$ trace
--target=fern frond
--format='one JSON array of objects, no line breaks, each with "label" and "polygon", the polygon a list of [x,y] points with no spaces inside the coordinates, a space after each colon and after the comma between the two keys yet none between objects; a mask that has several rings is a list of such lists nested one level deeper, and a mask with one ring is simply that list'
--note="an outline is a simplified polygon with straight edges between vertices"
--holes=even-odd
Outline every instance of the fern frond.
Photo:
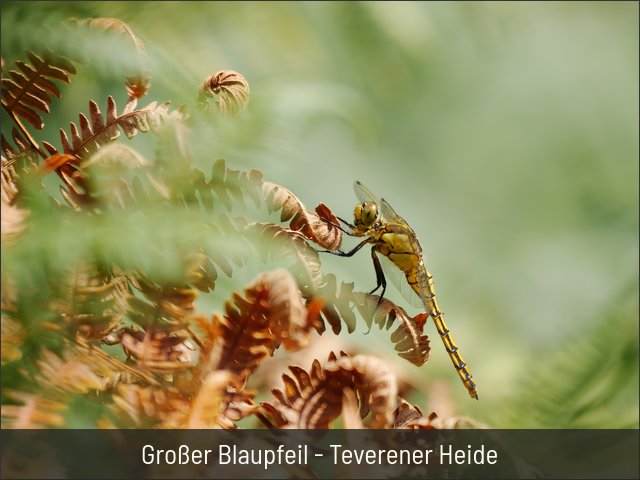
[{"label": "fern frond", "polygon": [[38,151],[29,140],[25,139],[23,135],[14,127],[12,131],[13,146],[2,134],[0,143],[2,152],[1,197],[3,205],[13,205],[17,202],[20,190],[19,182],[21,177],[30,170],[35,170],[38,160]]},{"label": "fern frond", "polygon": [[192,195],[186,199],[195,202],[198,198],[206,212],[212,212],[214,208],[214,198],[217,198],[229,212],[235,202],[242,207],[246,207],[246,198],[251,198],[257,208],[261,205],[260,190],[263,181],[261,172],[254,169],[246,172],[226,167],[225,161],[221,159],[214,162],[209,182],[205,178],[204,173],[197,169],[192,169],[190,182]]},{"label": "fern frond", "polygon": [[87,263],[70,269],[66,277],[61,282],[58,278],[52,288],[54,295],[50,301],[50,309],[58,315],[60,325],[63,325],[70,336],[80,335],[87,340],[101,340],[123,325],[125,310],[123,295],[129,295],[126,278],[119,276],[114,278],[106,272],[101,271],[91,264]]},{"label": "fern frond", "polygon": [[338,220],[326,205],[322,204],[318,205],[315,212],[308,211],[300,200],[289,190],[275,183],[264,181],[261,172],[254,170],[244,172],[226,167],[224,160],[218,160],[213,166],[210,181],[206,180],[205,175],[199,170],[193,169],[189,182],[193,193],[185,199],[189,203],[201,205],[208,212],[213,212],[216,198],[230,211],[235,202],[245,209],[247,197],[251,199],[258,208],[264,203],[267,207],[269,213],[280,211],[280,221],[285,222],[289,221],[291,230],[297,231],[307,239],[313,241],[323,248],[334,250],[340,246],[342,238],[342,232],[332,224],[337,224]]},{"label": "fern frond", "polygon": [[484,429],[489,428],[489,426],[472,418],[464,416],[457,416],[444,418],[440,417],[434,412],[425,417],[418,406],[409,404],[406,400],[401,399],[397,408],[394,413],[394,417],[393,428],[412,429],[441,429],[445,430],[456,429]]},{"label": "fern frond", "polygon": [[314,242],[324,249],[333,250],[339,248],[342,238],[342,232],[330,223],[335,225],[339,223],[337,218],[325,204],[317,205],[315,213],[308,211],[300,200],[289,190],[279,185],[269,182],[264,182],[262,186],[262,196],[267,204],[269,212],[281,210],[280,220],[284,222],[291,220],[290,229],[300,232],[306,238]]},{"label": "fern frond", "polygon": [[39,395],[25,392],[10,390],[4,390],[3,393],[6,397],[20,404],[16,405],[3,404],[0,408],[0,413],[2,420],[2,428],[25,429],[44,428],[59,427],[64,425],[64,418],[62,414],[68,407],[64,403],[47,399]]},{"label": "fern frond", "polygon": [[49,114],[49,105],[52,101],[51,95],[60,98],[61,94],[53,80],[65,83],[70,83],[69,75],[73,75],[77,72],[70,60],[51,51],[44,53],[37,53],[27,50],[26,54],[31,63],[16,61],[17,70],[9,70],[10,78],[2,78],[2,105],[10,114],[25,119],[35,128],[41,131],[44,127],[44,122],[40,113]]},{"label": "fern frond", "polygon": [[[592,327],[569,339],[563,338],[560,345],[550,350],[538,352],[531,359],[532,367],[527,368],[527,375],[519,381],[519,388],[509,403],[510,407],[500,418],[508,429],[513,425],[522,425],[532,428],[591,428],[605,424],[613,428],[638,428],[638,409],[632,406],[638,404],[638,332],[637,328],[638,306],[637,278],[623,291],[616,295],[597,323]],[[538,358],[545,358],[541,364]]]},{"label": "fern frond", "polygon": [[[61,195],[74,210],[98,213],[116,209],[134,211],[144,210],[147,206],[165,201],[169,198],[168,187],[152,173],[153,163],[125,144],[111,143],[101,148],[86,162],[73,155],[64,153],[56,153],[47,158],[39,167],[39,171],[45,174],[54,170],[65,184],[60,187]],[[133,176],[130,181],[122,177],[126,173]]]},{"label": "fern frond", "polygon": [[183,371],[191,366],[191,353],[194,349],[189,340],[190,336],[188,328],[192,320],[196,292],[188,286],[160,285],[140,276],[130,276],[132,283],[143,293],[145,298],[133,296],[128,298],[129,318],[137,323],[143,330],[135,327],[122,329],[119,333],[119,340],[125,352],[140,368],[154,372],[163,373]]},{"label": "fern frond", "polygon": [[[101,165],[119,163],[128,168],[148,166],[149,162],[133,151],[120,149],[116,152],[104,149],[105,145],[116,139],[122,130],[129,139],[139,132],[147,132],[161,124],[168,112],[168,102],[161,104],[153,102],[144,108],[136,110],[126,110],[119,115],[114,98],[110,95],[107,100],[107,114],[105,118],[94,100],[89,101],[90,121],[83,113],[79,114],[79,129],[74,122],[70,122],[71,142],[63,129],[59,130],[63,152],[61,152],[48,142],[42,142],[49,155],[40,169],[43,174],[55,170],[65,184],[66,188],[61,188],[62,195],[73,208],[78,211],[97,202],[97,195],[91,185],[92,176],[86,170]],[[119,184],[116,196],[122,203],[135,197],[129,186]],[[161,183],[151,178],[150,182],[161,195],[167,196],[166,187],[162,188]],[[134,184],[134,190],[140,193],[140,189],[136,189]],[[100,149],[99,154],[93,155]],[[119,177],[120,183],[124,181]]]},{"label": "fern frond", "polygon": [[[147,132],[161,123],[163,118],[168,113],[169,101],[161,104],[153,102],[141,109],[133,110],[125,110],[119,114],[116,103],[111,95],[107,99],[106,119],[101,112],[97,103],[91,99],[89,103],[89,118],[80,112],[78,126],[71,121],[70,126],[71,141],[64,130],[60,128],[60,137],[63,153],[73,155],[81,159],[88,159],[99,147],[116,139],[119,135],[120,128],[130,140],[139,132]],[[47,142],[42,143],[51,155],[58,153],[57,149]]]},{"label": "fern frond", "polygon": [[1,237],[3,245],[13,244],[26,228],[27,226],[26,220],[29,215],[29,211],[20,208],[10,203],[6,199],[11,197],[13,193],[10,189],[5,195],[4,187],[1,200]]},{"label": "fern frond", "polygon": [[21,345],[24,339],[25,335],[24,329],[21,324],[10,317],[10,316],[3,313],[1,317],[1,333],[0,337],[1,345],[1,361],[2,365],[13,361],[18,360],[22,357]]},{"label": "fern frond", "polygon": [[232,374],[227,371],[219,370],[210,373],[205,377],[197,394],[194,399],[191,407],[183,422],[185,428],[195,429],[202,428],[210,428],[214,426],[219,425],[218,418],[223,412],[227,386],[233,383]]},{"label": "fern frond", "polygon": [[85,394],[95,391],[104,390],[108,384],[108,380],[115,373],[112,367],[104,362],[90,355],[87,350],[81,351],[70,348],[61,357],[48,350],[42,350],[38,364],[39,386],[67,394]]},{"label": "fern frond", "polygon": [[146,95],[150,86],[150,77],[145,73],[147,69],[147,56],[144,44],[134,33],[130,27],[120,19],[108,17],[100,17],[98,18],[75,19],[77,26],[88,26],[90,29],[107,32],[112,32],[119,35],[133,46],[137,54],[138,72],[129,74],[126,78],[125,86],[129,97],[129,102],[134,101]]},{"label": "fern frond", "polygon": [[186,331],[174,332],[170,334],[153,328],[143,331],[132,328],[126,328],[121,335],[121,343],[125,353],[136,360],[136,364],[142,369],[159,373],[173,373],[186,370],[191,367],[191,357],[189,352],[194,349],[187,344],[189,337]]},{"label": "fern frond", "polygon": [[326,429],[343,411],[343,391],[348,388],[354,393],[359,405],[360,418],[364,418],[371,411],[370,428],[389,428],[393,420],[393,412],[396,406],[397,396],[397,383],[393,373],[385,362],[375,357],[360,355],[352,357],[343,354],[338,358],[332,353],[324,367],[315,359],[309,372],[301,368],[293,366],[289,368],[293,376],[284,374],[282,378],[285,387],[283,391],[275,389],[271,391],[277,400],[274,404],[262,403],[261,408],[274,419],[276,426],[290,428],[313,428]]},{"label": "fern frond", "polygon": [[253,413],[257,407],[252,403],[253,393],[232,387],[237,381],[229,371],[223,370],[218,370],[209,373],[205,378],[186,413],[185,417],[177,424],[175,428],[199,429],[204,428],[221,428],[230,429],[235,428],[235,423]]},{"label": "fern frond", "polygon": [[122,384],[117,386],[117,391],[112,397],[114,404],[110,406],[114,422],[113,427],[125,426],[139,428],[153,428],[159,425],[176,411],[184,408],[185,402],[174,389],[157,388],[133,384]]},{"label": "fern frond", "polygon": [[[428,360],[430,352],[430,343],[427,335],[422,334],[427,314],[421,313],[412,318],[402,308],[385,298],[378,304],[379,297],[361,292],[354,292],[352,283],[342,283],[338,292],[335,276],[327,275],[325,284],[313,294],[313,298],[321,299],[324,305],[321,311],[321,318],[330,325],[335,334],[341,333],[342,323],[346,324],[349,334],[355,330],[356,322],[356,317],[353,310],[357,310],[370,329],[374,323],[382,329],[388,330],[397,322],[397,326],[391,335],[391,339],[399,356],[418,366],[422,365]],[[319,333],[323,332],[325,327],[321,327]]]},{"label": "fern frond", "polygon": [[200,105],[206,110],[218,110],[224,114],[235,115],[246,108],[249,102],[250,91],[248,83],[243,75],[237,72],[230,70],[217,72],[209,76],[202,84],[198,96]]},{"label": "fern frond", "polygon": [[201,320],[199,326],[204,333],[204,347],[195,378],[201,378],[209,371],[214,369],[230,371],[243,382],[267,356],[271,355],[282,342],[289,349],[299,349],[305,345],[314,326],[314,319],[309,317],[301,295],[291,274],[282,268],[260,275],[245,288],[244,295],[234,294],[232,301],[225,304],[225,315],[214,315],[212,322]]},{"label": "fern frond", "polygon": [[274,259],[293,258],[294,262],[289,268],[299,286],[306,295],[314,291],[324,283],[324,276],[317,251],[309,245],[302,235],[288,228],[273,224],[256,222],[248,225],[245,231],[250,241],[254,245],[265,262]]},{"label": "fern frond", "polygon": [[114,428],[120,427],[155,428],[220,428],[231,429],[236,428],[235,423],[253,413],[256,408],[252,401],[254,393],[232,387],[237,381],[229,371],[215,371],[209,373],[194,391],[184,391],[174,386],[158,387],[124,384],[118,385],[117,392],[113,397],[114,404],[110,406],[111,420],[103,419],[102,423]]}]

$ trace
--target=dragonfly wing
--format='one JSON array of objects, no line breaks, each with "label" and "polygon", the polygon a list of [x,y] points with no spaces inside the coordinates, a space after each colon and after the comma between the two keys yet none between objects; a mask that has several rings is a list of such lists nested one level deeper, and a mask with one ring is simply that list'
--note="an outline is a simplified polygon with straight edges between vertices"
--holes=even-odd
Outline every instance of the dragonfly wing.
[{"label": "dragonfly wing", "polygon": [[395,222],[403,224],[409,226],[407,222],[398,214],[384,198],[382,198],[380,203],[382,210],[383,215],[386,220]]},{"label": "dragonfly wing", "polygon": [[[405,300],[415,307],[420,308],[424,308],[424,302],[416,292],[411,287],[407,280],[405,275],[389,258],[384,255],[380,255],[381,264],[385,275],[401,294]],[[382,217],[384,222],[392,222],[404,225],[415,238],[415,234],[407,223],[391,206],[386,200],[379,198],[361,182],[356,181],[354,185],[354,190],[359,200],[365,202],[372,202],[378,205],[381,211]],[[417,249],[416,255],[421,255],[422,253],[416,238]]]},{"label": "dragonfly wing", "polygon": [[424,308],[424,304],[422,300],[409,284],[403,272],[387,257],[383,255],[380,255],[381,265],[383,269],[385,276],[401,294],[403,298],[413,306],[417,308]]},{"label": "dragonfly wing", "polygon": [[359,200],[365,202],[371,202],[375,203],[379,205],[381,204],[380,199],[360,181],[356,181],[354,184],[354,190]]},{"label": "dragonfly wing", "polygon": [[379,206],[382,216],[385,221],[395,221],[407,225],[406,221],[399,215],[395,211],[386,200],[378,198],[375,194],[362,183],[359,181],[354,182],[354,190],[358,199],[363,202],[373,202]]}]

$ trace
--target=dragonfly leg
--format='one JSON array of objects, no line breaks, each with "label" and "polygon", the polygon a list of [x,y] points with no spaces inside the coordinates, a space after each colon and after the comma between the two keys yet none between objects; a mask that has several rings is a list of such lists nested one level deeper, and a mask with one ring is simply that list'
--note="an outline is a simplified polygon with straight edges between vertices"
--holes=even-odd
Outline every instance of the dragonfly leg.
[{"label": "dragonfly leg", "polygon": [[325,222],[333,227],[338,229],[348,236],[361,236],[354,233],[355,227],[355,226],[341,218],[342,217],[337,217],[339,221],[351,229],[352,230],[347,230],[340,225],[335,223],[328,220],[325,220]]},{"label": "dragonfly leg", "polygon": [[344,252],[340,250],[318,250],[317,253],[329,253],[337,256],[346,257],[351,257],[356,253],[365,245],[369,242],[369,237],[361,242],[349,252]]},{"label": "dragonfly leg", "polygon": [[369,293],[372,294],[381,287],[382,290],[377,303],[376,310],[380,305],[384,297],[384,294],[386,290],[386,285],[387,285],[385,276],[381,266],[380,261],[376,253],[375,246],[371,251],[372,258],[374,265],[376,276],[377,286]]},{"label": "dragonfly leg", "polygon": [[352,229],[352,230],[356,228],[355,225],[352,224],[346,221],[340,217],[337,217],[340,222],[341,222],[345,225]]},{"label": "dragonfly leg", "polygon": [[[336,228],[346,235],[353,236],[353,231],[349,230],[345,230],[342,226],[336,223],[330,222],[329,220],[325,220],[325,223],[332,226],[332,227]],[[344,222],[339,216],[338,218]],[[350,227],[352,226],[351,225],[347,225]],[[352,228],[356,228],[354,227],[352,227]]]}]

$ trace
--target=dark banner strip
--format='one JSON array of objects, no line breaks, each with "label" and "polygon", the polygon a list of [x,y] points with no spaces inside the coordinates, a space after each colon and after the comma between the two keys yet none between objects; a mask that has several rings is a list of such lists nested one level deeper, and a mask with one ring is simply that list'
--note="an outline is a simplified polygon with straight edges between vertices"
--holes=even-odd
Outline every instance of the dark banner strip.
[{"label": "dark banner strip", "polygon": [[49,478],[107,479],[240,478],[260,479],[275,478],[334,478],[357,479],[395,478],[501,479],[514,478],[549,478],[588,479],[639,478],[638,453],[640,449],[638,430],[330,430],[323,431],[267,430],[1,430],[1,475],[2,479]]}]

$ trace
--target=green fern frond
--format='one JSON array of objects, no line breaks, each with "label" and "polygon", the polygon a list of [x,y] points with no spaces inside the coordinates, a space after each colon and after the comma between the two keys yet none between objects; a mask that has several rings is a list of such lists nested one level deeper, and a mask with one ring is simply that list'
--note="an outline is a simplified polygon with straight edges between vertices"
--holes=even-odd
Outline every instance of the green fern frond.
[{"label": "green fern frond", "polygon": [[594,327],[573,339],[563,341],[562,348],[551,351],[537,352],[532,360],[532,373],[523,381],[516,398],[507,403],[513,407],[510,413],[502,417],[502,427],[561,428],[593,428],[603,425],[613,428],[638,428],[638,382],[639,372],[638,331],[637,327],[638,307],[637,282],[619,295]]}]

